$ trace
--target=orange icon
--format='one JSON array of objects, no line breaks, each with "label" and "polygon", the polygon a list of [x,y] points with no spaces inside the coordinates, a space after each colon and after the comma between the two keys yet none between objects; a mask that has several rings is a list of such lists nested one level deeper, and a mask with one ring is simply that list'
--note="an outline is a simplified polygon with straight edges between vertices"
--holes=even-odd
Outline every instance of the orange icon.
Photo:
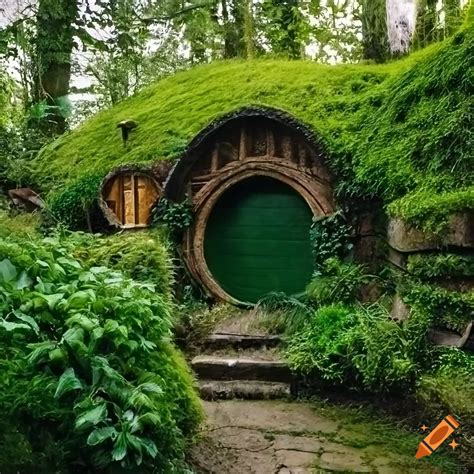
[{"label": "orange icon", "polygon": [[[459,427],[459,423],[450,415],[447,415],[420,443],[416,454],[416,458],[419,459],[425,456],[429,456]],[[425,428],[424,424],[422,428]]]}]

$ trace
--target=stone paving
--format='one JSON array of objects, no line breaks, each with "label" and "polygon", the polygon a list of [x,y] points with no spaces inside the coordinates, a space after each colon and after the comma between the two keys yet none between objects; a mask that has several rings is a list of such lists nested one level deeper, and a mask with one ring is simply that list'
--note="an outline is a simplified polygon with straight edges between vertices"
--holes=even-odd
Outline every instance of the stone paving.
[{"label": "stone paving", "polygon": [[207,418],[207,426],[202,435],[202,441],[197,445],[193,456],[196,471],[200,473],[227,474],[301,474],[335,472],[368,472],[388,474],[404,474],[413,472],[442,473],[427,462],[422,464],[410,459],[400,459],[390,451],[390,446],[358,449],[336,441],[344,423],[327,418],[318,412],[311,403],[276,401],[246,401],[230,400],[228,401],[203,402]]}]

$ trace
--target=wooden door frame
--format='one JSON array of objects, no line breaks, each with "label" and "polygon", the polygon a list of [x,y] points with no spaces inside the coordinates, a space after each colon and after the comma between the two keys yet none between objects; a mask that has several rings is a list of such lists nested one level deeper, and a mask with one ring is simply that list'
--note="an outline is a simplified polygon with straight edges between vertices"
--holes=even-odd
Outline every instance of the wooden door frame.
[{"label": "wooden door frame", "polygon": [[252,177],[270,177],[286,184],[302,196],[315,216],[327,215],[334,212],[334,204],[326,186],[312,176],[289,163],[260,157],[248,158],[243,162],[232,163],[220,170],[193,198],[195,217],[193,226],[185,233],[183,245],[185,262],[192,276],[207,292],[211,296],[216,297],[220,300],[236,305],[246,304],[234,298],[223,289],[213,276],[206,262],[204,254],[204,242],[207,223],[214,207],[225,192],[238,183]]}]

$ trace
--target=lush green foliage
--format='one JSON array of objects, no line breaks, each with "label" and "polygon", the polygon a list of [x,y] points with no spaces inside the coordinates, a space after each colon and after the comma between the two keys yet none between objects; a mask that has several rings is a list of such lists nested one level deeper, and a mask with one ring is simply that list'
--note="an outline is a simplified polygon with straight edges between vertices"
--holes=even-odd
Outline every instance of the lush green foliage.
[{"label": "lush green foliage", "polygon": [[472,129],[472,78],[467,71],[472,70],[472,51],[474,40],[474,24],[458,33],[434,54],[419,62],[393,82],[379,109],[367,115],[361,138],[364,144],[358,149],[356,156],[356,174],[358,182],[375,195],[383,195],[386,202],[390,202],[389,211],[392,215],[400,215],[413,225],[423,223],[424,228],[433,231],[441,231],[445,226],[450,213],[473,207]]},{"label": "lush green foliage", "polygon": [[467,324],[471,321],[474,310],[474,292],[468,292],[465,293],[446,289],[417,280],[411,279],[405,279],[399,286],[399,292],[405,302],[411,307],[429,312],[432,316],[434,324],[439,327],[444,327],[462,332],[465,330]]},{"label": "lush green foliage", "polygon": [[[460,180],[460,184],[464,189],[450,190],[449,187],[455,187],[456,182],[452,176],[446,175],[439,173],[437,177],[438,183],[427,181],[423,184],[421,188],[391,203],[388,207],[389,214],[393,216],[402,216],[405,221],[414,226],[435,234],[442,235],[444,231],[448,228],[450,216],[456,213],[471,210],[474,206],[474,189],[468,185],[471,181]],[[466,162],[470,159],[469,154],[469,150],[466,150]],[[441,183],[442,179],[446,179],[445,184]],[[421,177],[416,179],[422,181]]]},{"label": "lush green foliage", "polygon": [[92,174],[85,177],[80,181],[65,189],[63,193],[51,195],[48,201],[48,209],[53,219],[67,226],[73,230],[86,228],[90,222],[90,208],[98,197],[98,190],[102,180],[97,176]]},{"label": "lush green foliage", "polygon": [[422,314],[412,314],[411,318],[401,323],[390,320],[388,312],[381,306],[377,305],[369,307],[348,307],[339,305],[323,307],[316,311],[305,327],[300,332],[289,338],[286,354],[290,363],[296,371],[315,375],[332,382],[340,383],[344,382],[355,388],[379,392],[413,388],[414,382],[426,365],[429,348],[426,342],[426,332],[431,320]]},{"label": "lush green foliage", "polygon": [[159,232],[151,230],[145,230],[138,232],[122,232],[105,236],[82,233],[74,233],[72,238],[67,239],[66,244],[74,256],[83,262],[86,267],[95,266],[105,266],[123,273],[138,282],[152,284],[157,292],[166,298],[170,298],[172,293],[173,271],[165,237]]},{"label": "lush green foliage", "polygon": [[341,211],[339,211],[329,216],[319,216],[314,218],[310,231],[310,235],[316,274],[321,273],[324,269],[326,260],[333,257],[343,258],[349,253],[353,246],[350,242],[351,229]]},{"label": "lush green foliage", "polygon": [[429,279],[441,277],[470,277],[474,276],[474,258],[471,256],[464,256],[456,254],[445,253],[436,255],[422,254],[412,255],[408,257],[407,266],[407,270],[413,275],[422,279]]},{"label": "lush green foliage", "polygon": [[191,226],[193,219],[193,207],[191,203],[186,200],[181,203],[175,203],[170,201],[165,198],[161,198],[156,206],[153,210],[153,223],[158,224],[165,225],[174,239],[180,239],[184,231]]},{"label": "lush green foliage", "polygon": [[21,214],[16,216],[12,216],[5,210],[0,209],[0,239],[8,237],[17,238],[34,237],[38,236],[39,218],[38,214]]},{"label": "lush green foliage", "polygon": [[70,247],[59,238],[48,238],[41,241],[24,240],[19,244],[0,240],[0,344],[3,355],[0,382],[0,403],[4,423],[10,425],[11,441],[21,439],[31,453],[30,463],[35,464],[42,458],[50,470],[52,459],[43,459],[54,452],[54,465],[62,469],[71,464],[86,470],[118,464],[131,467],[141,465],[143,470],[153,466],[163,471],[182,464],[186,440],[200,419],[200,411],[184,361],[169,345],[171,322],[171,308],[167,298],[155,292],[152,283],[140,283],[104,266],[85,267],[71,255]]},{"label": "lush green foliage", "polygon": [[[266,105],[284,109],[313,126],[323,141],[329,140],[341,124],[347,124],[347,115],[351,113],[341,105],[341,99],[359,100],[371,85],[381,82],[397,68],[387,65],[362,67],[354,66],[324,66],[309,62],[261,60],[257,61],[228,61],[197,67],[160,81],[111,109],[101,112],[74,132],[59,139],[43,152],[37,163],[37,179],[42,184],[69,185],[93,173],[102,177],[114,166],[127,163],[142,163],[177,158],[192,138],[213,120],[224,114],[247,105]],[[127,149],[123,147],[120,135],[111,128],[126,116],[138,122],[138,127],[130,136]],[[359,87],[353,92],[352,85],[356,82]]]},{"label": "lush green foliage", "polygon": [[368,275],[362,266],[354,263],[344,263],[335,258],[329,258],[321,269],[320,274],[315,276],[309,285],[306,291],[309,300],[319,306],[323,306],[338,303],[350,303],[356,300],[362,287],[370,281],[374,279],[374,276]]},{"label": "lush green foliage", "polygon": [[436,357],[433,371],[422,376],[417,392],[417,394],[423,401],[426,407],[434,412],[446,410],[458,416],[464,422],[470,424],[469,429],[474,431],[474,408],[472,401],[474,398],[474,356],[461,350],[453,348],[445,349],[440,350]]},{"label": "lush green foliage", "polygon": [[355,317],[351,310],[342,306],[329,306],[322,308],[315,312],[301,331],[290,338],[286,354],[291,365],[296,370],[307,374],[315,372],[323,378],[342,382],[345,378],[346,369],[343,359],[343,354],[346,344],[342,336],[353,325]]},{"label": "lush green foliage", "polygon": [[258,302],[256,308],[260,321],[260,325],[265,327],[270,332],[276,334],[293,334],[302,328],[313,311],[313,308],[300,298],[289,296],[281,292],[275,292],[267,295]]}]

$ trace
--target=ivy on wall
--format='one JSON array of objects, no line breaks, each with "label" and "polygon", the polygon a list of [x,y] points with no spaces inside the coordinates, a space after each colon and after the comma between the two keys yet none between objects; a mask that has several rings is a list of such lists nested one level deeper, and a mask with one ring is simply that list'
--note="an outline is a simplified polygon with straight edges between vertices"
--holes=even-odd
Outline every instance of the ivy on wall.
[{"label": "ivy on wall", "polygon": [[192,204],[187,200],[180,203],[176,203],[165,198],[161,198],[152,211],[153,219],[153,224],[160,224],[166,226],[174,240],[179,240],[185,230],[191,226],[194,217]]},{"label": "ivy on wall", "polygon": [[335,257],[342,258],[348,254],[352,249],[353,245],[350,240],[351,239],[352,229],[342,211],[338,211],[331,215],[327,216],[314,217],[310,232],[310,237],[315,269],[315,273],[319,274],[324,271],[325,263],[328,259]]}]

